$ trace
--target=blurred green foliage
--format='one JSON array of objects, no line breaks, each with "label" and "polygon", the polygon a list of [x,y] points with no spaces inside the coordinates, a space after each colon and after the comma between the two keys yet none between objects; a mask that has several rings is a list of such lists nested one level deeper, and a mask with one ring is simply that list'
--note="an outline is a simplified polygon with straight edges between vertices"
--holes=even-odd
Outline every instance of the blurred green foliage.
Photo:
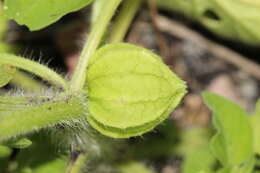
[{"label": "blurred green foliage", "polygon": [[233,40],[243,42],[249,44],[256,45],[260,45],[260,8],[260,4],[258,0],[157,0],[159,7],[175,11],[182,14],[195,21],[199,22],[206,27],[212,32],[222,37]]},{"label": "blurred green foliage", "polygon": [[203,95],[204,100],[213,113],[213,124],[217,130],[216,135],[212,139],[210,145],[211,150],[214,155],[219,161],[223,167],[218,171],[222,172],[233,173],[248,173],[252,172],[254,166],[255,158],[254,160],[253,137],[253,133],[251,125],[248,119],[248,114],[239,106],[235,104],[220,96],[210,93],[205,92]]}]

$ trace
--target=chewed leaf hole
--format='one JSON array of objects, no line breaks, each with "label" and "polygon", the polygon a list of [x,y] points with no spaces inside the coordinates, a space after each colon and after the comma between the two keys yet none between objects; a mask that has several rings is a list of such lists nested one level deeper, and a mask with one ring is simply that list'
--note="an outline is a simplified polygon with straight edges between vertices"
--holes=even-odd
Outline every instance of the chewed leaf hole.
[{"label": "chewed leaf hole", "polygon": [[209,9],[205,11],[203,16],[209,19],[217,21],[220,21],[221,19],[218,14],[217,14],[212,10]]}]

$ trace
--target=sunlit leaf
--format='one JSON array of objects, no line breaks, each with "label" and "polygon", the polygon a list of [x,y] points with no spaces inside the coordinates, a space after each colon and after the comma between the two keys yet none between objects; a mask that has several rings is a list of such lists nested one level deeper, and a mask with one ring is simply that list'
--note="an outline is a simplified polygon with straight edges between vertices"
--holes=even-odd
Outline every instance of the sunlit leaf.
[{"label": "sunlit leaf", "polygon": [[206,103],[213,112],[213,123],[217,130],[217,134],[212,138],[211,148],[213,153],[225,167],[234,167],[248,161],[252,157],[253,153],[253,135],[251,126],[249,122],[247,113],[239,106],[231,102],[220,96],[211,93],[205,92],[203,95]]},{"label": "sunlit leaf", "polygon": [[25,25],[29,27],[31,31],[35,30],[38,30],[47,26],[55,22],[61,18],[63,16],[68,13],[76,11],[84,7],[89,4],[93,0],[21,0],[5,0],[4,5],[4,9],[6,14],[10,19],[14,19],[15,21],[21,25]]}]

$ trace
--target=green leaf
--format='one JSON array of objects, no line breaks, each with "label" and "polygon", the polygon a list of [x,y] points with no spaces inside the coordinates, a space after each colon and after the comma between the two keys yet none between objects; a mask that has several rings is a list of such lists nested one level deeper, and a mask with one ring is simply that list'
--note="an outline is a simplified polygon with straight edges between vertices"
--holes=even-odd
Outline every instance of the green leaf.
[{"label": "green leaf", "polygon": [[0,23],[0,37],[3,37],[3,34],[6,32],[7,28],[7,24],[8,20],[4,17],[3,18],[4,15],[3,4],[4,3],[0,2],[0,14],[1,18]]},{"label": "green leaf", "polygon": [[25,25],[29,27],[31,31],[38,30],[43,28],[55,22],[68,13],[76,11],[84,7],[93,1],[91,0],[5,0],[4,4],[4,8],[5,12],[8,17],[8,18],[13,19],[18,23],[21,25]]},{"label": "green leaf", "polygon": [[239,165],[233,168],[232,173],[252,173],[253,168],[254,170],[255,162],[255,156],[252,156],[251,158],[241,165]]},{"label": "green leaf", "polygon": [[255,159],[254,156],[250,156],[252,157],[250,158],[245,162],[242,164],[232,167],[228,167],[228,166],[221,169],[216,172],[219,173],[252,173],[252,172],[254,168],[255,163]]},{"label": "green leaf", "polygon": [[190,127],[183,130],[182,131],[180,135],[179,143],[176,152],[182,155],[183,155],[184,159],[182,166],[181,164],[182,172],[183,173],[199,173],[203,172],[208,173],[213,173],[213,168],[216,161],[215,157],[212,154],[210,150],[209,143],[211,129],[207,128],[200,128],[196,127],[190,128]]},{"label": "green leaf", "polygon": [[9,156],[11,155],[12,151],[9,147],[4,146],[0,145],[0,171],[1,173],[6,171],[4,170],[6,170],[8,166]]},{"label": "green leaf", "polygon": [[64,173],[65,171],[65,167],[67,163],[67,161],[60,158],[55,158],[57,159],[53,159],[49,160],[42,164],[38,165],[34,168],[24,168],[20,170],[20,173],[46,173],[51,172],[60,173]]},{"label": "green leaf", "polygon": [[254,133],[254,151],[258,154],[260,155],[260,99],[259,99],[256,104],[256,106],[254,114],[250,117],[251,123],[253,127]]},{"label": "green leaf", "polygon": [[0,146],[0,158],[8,157],[11,153],[11,149],[8,147],[1,145]]},{"label": "green leaf", "polygon": [[203,171],[206,173],[213,173],[213,167],[215,162],[215,158],[212,155],[208,146],[203,148],[199,148],[189,153],[184,157],[184,161],[181,167],[182,167],[182,173],[199,173]]},{"label": "green leaf", "polygon": [[118,166],[117,168],[119,172],[120,173],[153,173],[153,171],[148,169],[149,168],[147,168],[141,163],[134,161],[130,161],[128,162],[127,162]]},{"label": "green leaf", "polygon": [[[201,148],[208,148],[211,135],[211,129],[199,127],[190,127],[186,128],[183,128],[179,133],[179,141],[176,148],[175,149],[178,154],[183,155],[188,155],[193,152],[198,150]],[[176,141],[175,142],[176,144]]]},{"label": "green leaf", "polygon": [[[33,143],[31,146],[25,149],[21,150],[17,156],[16,160],[18,164],[17,173],[25,173],[29,172],[34,173],[64,173],[68,162],[68,158],[64,156],[61,155],[61,151],[57,151],[57,145],[56,147],[48,134],[48,136],[45,134],[41,133],[36,135],[32,137]],[[59,149],[61,148],[59,145]]]},{"label": "green leaf", "polygon": [[2,87],[7,84],[8,84],[11,79],[12,79],[16,71],[16,69],[10,66],[6,65],[0,65],[0,87]]},{"label": "green leaf", "polygon": [[12,46],[9,44],[5,43],[3,37],[4,37],[6,32],[8,28],[8,20],[4,15],[3,4],[1,0],[0,5],[0,17],[1,15],[0,24],[0,52],[11,52],[13,47],[14,46]]},{"label": "green leaf", "polygon": [[247,161],[252,157],[253,153],[253,136],[252,129],[249,122],[246,112],[239,106],[229,101],[222,97],[208,92],[203,93],[204,100],[213,113],[213,123],[217,130],[217,134],[213,138],[211,144],[211,148],[213,153],[225,167],[232,167],[237,166]]},{"label": "green leaf", "polygon": [[7,145],[7,146],[12,148],[23,149],[29,147],[32,143],[33,142],[26,138],[22,138],[18,140],[10,140],[4,144]]},{"label": "green leaf", "polygon": [[117,138],[123,138],[140,135],[152,129],[161,122],[167,118],[170,113],[180,102],[186,91],[186,84],[174,74],[161,60],[158,56],[146,49],[128,44],[120,43],[116,44],[107,45],[97,51],[94,56],[90,59],[89,65],[87,71],[87,86],[89,102],[88,106],[89,110],[88,121],[97,130],[106,135]]},{"label": "green leaf", "polygon": [[249,44],[260,45],[260,34],[259,30],[260,24],[260,4],[258,0],[195,0],[157,0],[159,6],[176,11],[184,14],[188,17],[194,20],[199,22],[213,32],[225,38],[233,40],[238,40]]}]

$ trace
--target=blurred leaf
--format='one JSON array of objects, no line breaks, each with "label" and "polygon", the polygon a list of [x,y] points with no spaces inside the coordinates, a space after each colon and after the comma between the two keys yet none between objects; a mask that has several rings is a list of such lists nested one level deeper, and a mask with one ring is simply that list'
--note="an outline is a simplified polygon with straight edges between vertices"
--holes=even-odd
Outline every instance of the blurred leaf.
[{"label": "blurred leaf", "polygon": [[247,162],[252,157],[253,153],[253,140],[252,129],[248,120],[247,114],[242,108],[220,96],[211,93],[205,92],[203,94],[204,100],[209,107],[213,113],[213,123],[217,130],[217,134],[212,138],[211,148],[213,153],[225,167],[235,167],[239,165]]},{"label": "blurred leaf", "polygon": [[251,123],[253,127],[254,133],[254,150],[259,156],[260,154],[260,99],[259,99],[256,104],[256,106],[254,114],[251,116],[250,117]]},{"label": "blurred leaf", "polygon": [[118,166],[118,171],[121,173],[154,173],[152,172],[154,171],[150,170],[141,163],[133,161],[129,162],[127,162]]},{"label": "blurred leaf", "polygon": [[184,161],[182,165],[181,164],[182,172],[183,173],[199,173],[203,172],[207,173],[211,173],[213,172],[213,168],[216,161],[215,157],[214,157],[210,151],[209,143],[211,131],[211,129],[203,127],[194,127],[192,128],[182,129],[180,139],[176,152],[184,156]]},{"label": "blurred leaf", "polygon": [[8,158],[11,154],[12,150],[9,148],[5,146],[0,145],[0,171],[1,173],[4,172],[5,168],[6,170],[8,166],[8,159],[10,158]]},{"label": "blurred leaf", "polygon": [[254,167],[255,162],[255,158],[253,155],[249,160],[244,163],[240,165],[237,165],[239,166],[233,168],[232,173],[251,173]]},{"label": "blurred leaf", "polygon": [[23,149],[29,147],[32,143],[33,142],[26,138],[20,138],[22,139],[14,140],[10,140],[4,144],[7,145],[7,146],[12,148]]},{"label": "blurred leaf", "polygon": [[141,140],[131,140],[134,141],[130,143],[130,152],[135,156],[133,157],[142,158],[165,157],[169,157],[179,155],[186,155],[206,146],[207,148],[211,133],[211,129],[203,127],[197,127],[183,128],[181,129],[177,128],[172,120],[167,120],[164,122],[155,129],[155,132],[148,133],[143,136]]},{"label": "blurred leaf", "polygon": [[[29,147],[20,151],[17,158],[18,165],[17,172],[19,173],[23,173],[31,171],[33,173],[64,173],[65,171],[68,160],[63,156],[62,157],[62,153],[58,153],[57,146],[54,145],[50,140],[51,138],[44,135],[43,135],[38,134],[33,137],[32,138],[33,144]],[[61,148],[61,146],[58,147]]]},{"label": "blurred leaf", "polygon": [[8,147],[0,145],[0,158],[8,157],[11,153],[12,150]]},{"label": "blurred leaf", "polygon": [[175,151],[176,145],[178,141],[178,135],[179,131],[178,130],[175,126],[172,120],[167,120],[164,122],[156,128],[156,132],[153,132],[145,134],[142,138],[142,140],[137,140],[130,144],[131,149],[130,153],[134,155],[134,157],[143,158],[148,157],[148,158],[164,156],[171,156],[175,154]]},{"label": "blurred leaf", "polygon": [[16,71],[16,69],[10,66],[6,65],[0,65],[0,87],[2,87],[8,83],[9,83],[9,82],[13,77]]},{"label": "blurred leaf", "polygon": [[209,173],[213,173],[213,167],[216,160],[215,159],[211,153],[209,147],[203,147],[188,153],[184,158],[184,161],[182,165],[181,164],[182,169],[182,173],[198,173],[202,172]]},{"label": "blurred leaf", "polygon": [[13,19],[18,23],[21,25],[25,25],[29,27],[32,31],[41,29],[55,22],[68,13],[76,11],[84,7],[93,1],[91,0],[21,0],[5,0],[4,5],[4,7],[3,7],[8,18]]},{"label": "blurred leaf", "polygon": [[219,170],[218,169],[217,173],[232,173],[230,169],[231,168],[223,168]]},{"label": "blurred leaf", "polygon": [[[4,43],[0,42],[0,52],[11,52],[12,51],[12,47]],[[0,36],[1,38],[1,34]]]},{"label": "blurred leaf", "polygon": [[[0,14],[1,18],[0,23],[0,37],[3,37],[3,35],[6,31],[7,27],[7,22],[8,22],[7,18],[4,17],[4,13],[2,1],[0,1]],[[1,47],[1,44],[0,46]],[[1,48],[0,49],[1,51]]]},{"label": "blurred leaf", "polygon": [[1,54],[3,52],[12,52],[16,51],[17,48],[12,45],[11,45],[7,43],[5,43],[4,39],[3,39],[9,26],[8,20],[6,16],[4,16],[3,4],[1,0],[0,2],[0,17],[1,15],[0,22],[0,50]]},{"label": "blurred leaf", "polygon": [[199,149],[204,148],[208,148],[209,144],[210,137],[211,133],[211,129],[203,127],[190,127],[188,128],[183,128],[179,133],[179,137],[178,141],[179,141],[175,149],[177,154],[184,155],[188,155],[193,152]]},{"label": "blurred leaf", "polygon": [[252,173],[253,167],[254,169],[255,159],[253,155],[249,160],[240,165],[232,167],[227,167],[223,168],[216,172],[219,173]]},{"label": "blurred leaf", "polygon": [[223,37],[234,40],[239,40],[246,43],[251,44],[260,45],[260,31],[259,33],[260,25],[260,5],[258,0],[195,0],[157,0],[158,5],[163,8],[165,8],[179,12],[184,14],[190,18],[201,23],[213,32]]},{"label": "blurred leaf", "polygon": [[65,169],[64,169],[67,163],[65,160],[60,159],[56,158],[58,159],[51,160],[47,162],[46,162],[43,164],[36,166],[38,167],[30,168],[25,168],[21,169],[21,173],[50,173],[54,172],[52,173],[64,173]]}]

